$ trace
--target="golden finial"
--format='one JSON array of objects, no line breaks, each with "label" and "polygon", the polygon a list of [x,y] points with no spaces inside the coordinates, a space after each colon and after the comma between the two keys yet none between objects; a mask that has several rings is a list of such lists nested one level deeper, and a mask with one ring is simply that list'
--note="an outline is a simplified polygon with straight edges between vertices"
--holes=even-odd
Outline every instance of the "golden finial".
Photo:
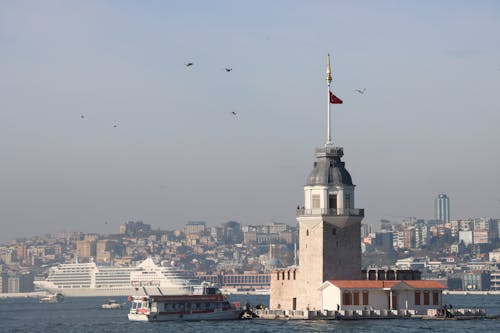
[{"label": "golden finial", "polygon": [[329,85],[332,80],[331,72],[330,61],[330,55],[328,52],[327,61],[326,78],[326,80],[328,81]]}]

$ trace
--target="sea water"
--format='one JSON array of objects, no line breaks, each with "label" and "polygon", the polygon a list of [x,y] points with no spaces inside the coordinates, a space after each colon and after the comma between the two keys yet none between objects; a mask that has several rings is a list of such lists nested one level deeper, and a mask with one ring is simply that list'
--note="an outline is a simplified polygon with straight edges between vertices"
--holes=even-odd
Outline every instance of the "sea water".
[{"label": "sea water", "polygon": [[[104,310],[100,308],[101,304],[106,303],[108,299],[104,297],[66,297],[63,302],[51,304],[41,303],[35,298],[0,299],[0,332],[41,332],[60,333],[83,332],[108,332],[113,333],[138,332],[142,333],[153,332],[176,332],[232,333],[237,332],[251,333],[265,332],[282,333],[307,332],[380,332],[388,333],[395,332],[402,333],[423,332],[448,332],[452,333],[469,332],[500,332],[500,320],[480,320],[442,321],[407,319],[344,321],[331,320],[327,321],[287,320],[244,320],[222,321],[178,322],[130,322],[127,317],[129,306],[126,297],[114,297],[116,301],[124,304],[124,308],[117,310]],[[488,315],[500,315],[500,295],[443,295],[443,303],[452,304],[454,308],[484,308]],[[251,295],[230,295],[228,300],[239,302],[243,306],[247,303],[254,305],[261,303],[265,305],[269,304],[269,296]]]}]

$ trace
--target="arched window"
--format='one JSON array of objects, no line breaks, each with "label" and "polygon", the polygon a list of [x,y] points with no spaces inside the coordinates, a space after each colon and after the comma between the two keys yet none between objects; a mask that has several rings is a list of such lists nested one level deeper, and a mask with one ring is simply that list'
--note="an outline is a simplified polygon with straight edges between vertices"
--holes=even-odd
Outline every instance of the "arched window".
[{"label": "arched window", "polygon": [[421,292],[419,291],[415,291],[414,294],[414,304],[417,305],[421,305]]},{"label": "arched window", "polygon": [[359,291],[354,291],[353,294],[353,305],[359,305],[360,303],[359,295]]},{"label": "arched window", "polygon": [[362,295],[363,299],[363,305],[369,305],[369,295],[368,291],[364,290],[366,291],[363,291]]},{"label": "arched window", "polygon": [[347,291],[345,291],[343,295],[343,305],[351,305],[351,293]]},{"label": "arched window", "polygon": [[439,300],[439,292],[437,291],[433,291],[433,305],[437,305]]},{"label": "arched window", "polygon": [[430,291],[424,291],[423,297],[424,299],[424,305],[430,305],[429,292]]}]

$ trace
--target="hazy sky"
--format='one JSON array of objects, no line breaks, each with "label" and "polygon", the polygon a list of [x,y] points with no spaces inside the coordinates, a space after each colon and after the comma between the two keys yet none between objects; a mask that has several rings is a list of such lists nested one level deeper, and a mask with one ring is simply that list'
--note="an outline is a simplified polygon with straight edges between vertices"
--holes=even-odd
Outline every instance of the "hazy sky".
[{"label": "hazy sky", "polygon": [[[356,185],[356,206],[365,210],[367,224],[407,216],[433,218],[434,199],[441,191],[449,195],[452,218],[500,217],[500,1],[122,1],[38,1],[0,0],[0,242],[18,237],[68,231],[112,233],[127,220],[142,220],[155,228],[174,229],[191,220],[205,220],[211,226],[230,220],[259,225],[274,221],[295,224],[295,207],[303,202],[303,186],[314,162],[314,149],[324,144],[326,137],[326,54],[331,52],[335,94],[345,102],[332,108],[333,141],[344,148],[346,165]],[[365,95],[353,91],[365,87]]]}]

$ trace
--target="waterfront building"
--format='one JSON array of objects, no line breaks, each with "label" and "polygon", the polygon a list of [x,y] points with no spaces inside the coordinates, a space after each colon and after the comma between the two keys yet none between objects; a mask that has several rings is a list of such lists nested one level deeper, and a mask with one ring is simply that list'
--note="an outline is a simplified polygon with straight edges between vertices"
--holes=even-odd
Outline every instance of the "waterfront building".
[{"label": "waterfront building", "polygon": [[0,293],[6,293],[8,288],[8,277],[7,272],[2,272],[1,269],[2,266],[0,264]]},{"label": "waterfront building", "polygon": [[351,310],[365,310],[369,308],[398,310],[399,309],[410,309],[423,312],[431,306],[436,308],[441,306],[442,302],[442,291],[445,287],[441,284],[435,281],[414,280],[404,281],[385,281],[381,280],[377,281],[355,280],[346,281],[338,280],[326,281],[321,287],[322,293],[322,306],[326,309]]},{"label": "waterfront building", "polygon": [[34,289],[34,274],[29,272],[12,272],[5,275],[6,281],[6,290],[5,292],[9,293],[13,293],[32,292]]},{"label": "waterfront building", "polygon": [[490,273],[490,290],[496,291],[500,291],[500,271],[494,271]]},{"label": "waterfront building", "polygon": [[448,223],[450,220],[450,207],[449,198],[446,194],[442,193],[438,195],[438,196],[435,200],[435,218],[443,223]]},{"label": "waterfront building", "polygon": [[259,290],[263,291],[264,290],[268,291],[270,283],[270,274],[265,273],[261,273],[254,271],[247,271],[242,274],[226,274],[220,273],[208,275],[206,274],[200,274],[197,276],[201,281],[205,281],[216,284],[223,290],[227,290],[232,292],[236,291],[240,292],[245,291],[249,292]]},{"label": "waterfront building", "polygon": [[490,271],[471,271],[462,273],[462,285],[464,290],[475,291],[485,291],[490,290]]},{"label": "waterfront building", "polygon": [[[328,103],[327,140],[324,147],[316,149],[316,161],[304,187],[304,206],[297,206],[297,219],[299,227],[299,265],[275,270],[271,274],[270,309],[300,311],[317,310],[328,311],[348,309],[352,306],[368,308],[389,309],[412,309],[418,311],[440,306],[443,285],[435,281],[379,280],[363,280],[371,274],[365,272],[363,277],[361,266],[361,222],[364,216],[364,209],[355,208],[355,186],[342,158],[344,154],[344,149],[333,144],[330,133],[330,103],[336,103],[330,90],[331,76],[330,62],[328,56],[327,77],[329,98]],[[410,228],[404,235],[404,246],[412,247],[412,232]],[[361,304],[360,294],[363,298]]]},{"label": "waterfront building", "polygon": [[[354,185],[350,174],[345,167],[345,163],[341,160],[344,154],[343,148],[334,145],[331,140],[330,127],[330,100],[328,100],[328,109],[327,140],[324,147],[316,149],[316,161],[304,187],[304,204],[302,208],[297,207],[297,219],[299,226],[299,266],[276,271],[271,274],[271,287],[270,308],[275,309],[284,309],[299,310],[309,308],[321,309],[322,300],[320,287],[326,280],[340,280],[361,279],[361,221],[364,216],[364,210],[355,208]],[[330,97],[331,70],[328,57],[327,73],[328,93]]]}]

